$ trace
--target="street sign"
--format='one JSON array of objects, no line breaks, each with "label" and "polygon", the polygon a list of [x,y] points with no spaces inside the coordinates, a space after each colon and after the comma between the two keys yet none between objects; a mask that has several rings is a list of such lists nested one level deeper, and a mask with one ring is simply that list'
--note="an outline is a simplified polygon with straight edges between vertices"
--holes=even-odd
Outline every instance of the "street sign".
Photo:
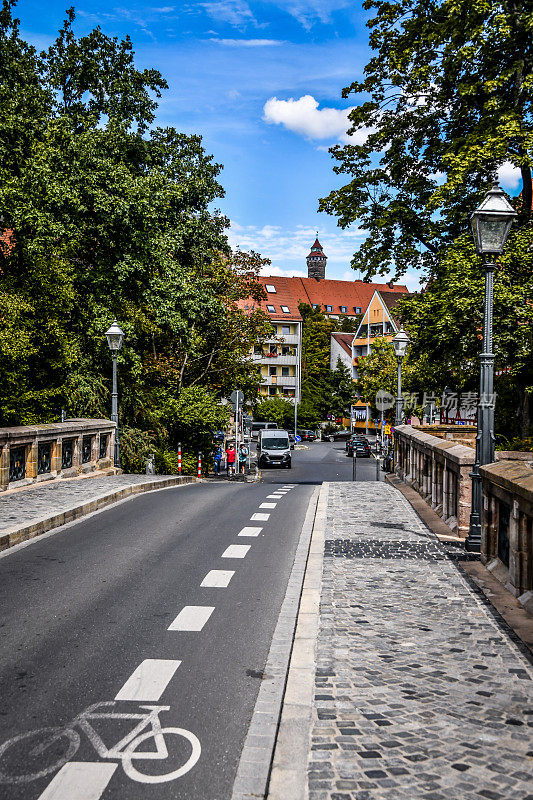
[{"label": "street sign", "polygon": [[295,437],[295,442],[301,442],[301,436],[297,435]]},{"label": "street sign", "polygon": [[386,424],[385,427],[384,432],[387,436],[391,435],[391,428],[390,424]]},{"label": "street sign", "polygon": [[230,396],[230,401],[233,407],[234,411],[240,409],[244,400],[244,395],[242,391],[238,390],[234,390]]}]

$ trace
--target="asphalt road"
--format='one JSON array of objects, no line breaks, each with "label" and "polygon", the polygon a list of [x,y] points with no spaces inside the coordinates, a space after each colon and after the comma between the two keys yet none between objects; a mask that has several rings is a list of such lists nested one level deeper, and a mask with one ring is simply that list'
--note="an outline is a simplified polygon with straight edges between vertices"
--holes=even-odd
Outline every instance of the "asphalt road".
[{"label": "asphalt road", "polygon": [[[0,800],[92,800],[114,798],[229,800],[238,762],[313,486],[325,480],[351,480],[351,460],[345,456],[344,443],[317,443],[293,454],[293,470],[264,470],[261,484],[209,482],[143,494],[0,557]],[[358,479],[375,479],[375,460],[358,460]],[[146,737],[133,742],[128,752],[124,739],[137,724]],[[296,484],[278,498],[268,500],[267,495],[287,484]],[[158,724],[173,729],[158,739],[152,735]],[[68,757],[62,785],[52,781]],[[108,702],[86,716],[78,716],[94,704]],[[246,527],[258,529],[255,536],[238,534]],[[255,513],[270,515],[264,520],[251,520]],[[263,502],[277,504],[271,509],[259,509]],[[130,756],[113,756],[113,747]],[[222,557],[228,546],[241,547]],[[202,585],[208,578],[218,586]],[[173,779],[155,782],[168,774]]]}]

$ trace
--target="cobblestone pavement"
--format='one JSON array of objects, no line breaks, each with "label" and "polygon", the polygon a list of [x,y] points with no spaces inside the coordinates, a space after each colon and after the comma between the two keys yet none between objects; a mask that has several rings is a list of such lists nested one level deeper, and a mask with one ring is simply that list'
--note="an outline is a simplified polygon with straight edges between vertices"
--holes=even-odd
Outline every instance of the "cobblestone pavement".
[{"label": "cobblestone pavement", "polygon": [[45,483],[37,487],[32,487],[2,496],[0,494],[0,534],[30,523],[65,511],[73,507],[130,486],[150,482],[165,481],[169,476],[155,475],[141,475],[123,474],[92,478],[76,479]]},{"label": "cobblestone pavement", "polygon": [[308,778],[309,800],[515,800],[533,800],[533,671],[528,660],[483,601],[462,576],[455,563],[397,490],[386,484],[366,484],[330,483],[326,538]]}]

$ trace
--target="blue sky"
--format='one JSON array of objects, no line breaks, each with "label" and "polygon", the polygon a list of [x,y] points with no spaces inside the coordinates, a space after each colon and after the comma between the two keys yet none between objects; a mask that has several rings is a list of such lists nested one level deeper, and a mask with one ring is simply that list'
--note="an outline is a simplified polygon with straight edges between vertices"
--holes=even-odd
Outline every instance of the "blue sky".
[{"label": "blue sky", "polygon": [[[107,35],[131,36],[138,66],[158,68],[170,84],[159,105],[157,123],[204,136],[204,147],[225,167],[220,178],[227,195],[218,205],[231,220],[230,241],[246,249],[253,248],[272,260],[271,274],[306,274],[305,259],[317,230],[328,259],[328,277],[350,279],[358,276],[349,266],[351,256],[363,234],[359,230],[340,231],[334,218],[317,212],[318,199],[339,184],[327,147],[344,139],[349,102],[341,99],[341,89],[360,76],[369,55],[365,17],[360,3],[347,0],[209,0],[178,3],[157,0],[152,4],[125,1],[81,0],[75,6],[77,17],[75,28],[80,35],[99,24]],[[39,47],[46,47],[55,36],[70,2],[47,0],[45,15],[42,0],[20,0],[16,10],[24,37]],[[409,275],[404,280],[410,288],[417,288],[417,275]],[[517,191],[513,175],[503,185]]]}]

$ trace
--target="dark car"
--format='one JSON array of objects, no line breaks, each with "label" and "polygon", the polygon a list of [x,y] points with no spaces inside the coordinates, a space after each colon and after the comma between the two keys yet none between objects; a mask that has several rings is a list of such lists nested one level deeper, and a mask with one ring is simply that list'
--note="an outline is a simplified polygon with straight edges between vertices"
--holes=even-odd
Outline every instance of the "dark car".
[{"label": "dark car", "polygon": [[351,436],[346,442],[345,448],[348,455],[352,456],[353,445],[357,442],[364,442],[370,446],[370,441],[363,435],[358,433]]},{"label": "dark car", "polygon": [[330,442],[337,441],[343,441],[350,438],[351,434],[349,430],[341,430],[329,435],[328,438]]},{"label": "dark car", "polygon": [[371,450],[370,445],[368,442],[361,439],[355,439],[351,444],[351,446],[348,451],[348,455],[353,457],[354,453],[357,458],[361,457],[365,457],[369,458],[371,455]]}]

